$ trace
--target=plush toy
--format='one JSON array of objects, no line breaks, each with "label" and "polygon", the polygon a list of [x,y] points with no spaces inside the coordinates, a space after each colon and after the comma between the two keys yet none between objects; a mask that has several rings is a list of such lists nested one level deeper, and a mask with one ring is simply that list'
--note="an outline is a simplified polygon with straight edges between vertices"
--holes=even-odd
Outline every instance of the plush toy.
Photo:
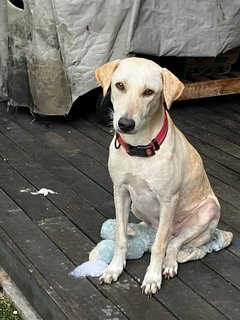
[{"label": "plush toy", "polygon": [[[115,246],[115,236],[116,220],[110,219],[103,223],[101,230],[101,237],[104,239],[89,253],[89,261],[84,263],[71,272],[70,275],[76,277],[87,277],[85,276],[98,277],[103,273],[108,264],[112,259]],[[140,259],[145,252],[150,252],[152,246],[156,235],[156,229],[143,223],[135,224],[131,222],[128,226],[128,242],[127,259]],[[181,251],[178,257],[178,262],[182,263],[191,260],[195,260],[203,258],[207,253],[211,253],[213,251],[218,251],[231,243],[232,239],[232,233],[216,229],[213,236],[212,240],[208,243],[198,248],[194,248],[186,246],[181,247]],[[191,255],[191,259],[189,259],[189,255]],[[187,255],[188,259],[184,259]]]}]

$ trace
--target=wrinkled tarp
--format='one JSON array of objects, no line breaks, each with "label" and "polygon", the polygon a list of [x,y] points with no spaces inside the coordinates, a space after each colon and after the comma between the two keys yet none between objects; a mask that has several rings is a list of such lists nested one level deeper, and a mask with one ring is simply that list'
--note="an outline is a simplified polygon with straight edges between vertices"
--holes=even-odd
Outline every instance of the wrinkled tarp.
[{"label": "wrinkled tarp", "polygon": [[46,1],[30,0],[24,0],[24,10],[17,9],[6,0],[0,1],[0,99],[8,99],[9,103],[16,105],[28,106],[35,112],[50,115],[62,115],[68,113],[74,100],[97,86],[94,74],[95,68],[108,61],[118,58],[123,58],[133,53],[161,56],[215,57],[219,54],[240,46],[240,0],[223,0],[209,1],[187,0],[183,2],[179,0],[168,1],[154,0],[143,1],[139,0],[50,0]]}]

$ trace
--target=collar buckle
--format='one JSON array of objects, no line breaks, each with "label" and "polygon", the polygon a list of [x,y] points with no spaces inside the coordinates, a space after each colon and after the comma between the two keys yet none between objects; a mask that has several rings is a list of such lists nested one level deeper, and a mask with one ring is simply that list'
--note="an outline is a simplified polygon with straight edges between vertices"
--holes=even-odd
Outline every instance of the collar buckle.
[{"label": "collar buckle", "polygon": [[155,155],[154,145],[143,145],[133,146],[129,144],[125,143],[125,145],[128,151],[127,152],[130,156],[147,157]]}]

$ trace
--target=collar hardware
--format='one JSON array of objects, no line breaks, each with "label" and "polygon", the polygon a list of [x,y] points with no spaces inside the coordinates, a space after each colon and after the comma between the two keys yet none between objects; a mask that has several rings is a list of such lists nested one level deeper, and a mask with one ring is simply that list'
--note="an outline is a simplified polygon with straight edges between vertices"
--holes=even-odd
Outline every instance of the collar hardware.
[{"label": "collar hardware", "polygon": [[160,145],[159,145],[157,140],[156,139],[155,137],[152,141],[151,141],[155,149],[155,150],[159,150],[160,149]]}]

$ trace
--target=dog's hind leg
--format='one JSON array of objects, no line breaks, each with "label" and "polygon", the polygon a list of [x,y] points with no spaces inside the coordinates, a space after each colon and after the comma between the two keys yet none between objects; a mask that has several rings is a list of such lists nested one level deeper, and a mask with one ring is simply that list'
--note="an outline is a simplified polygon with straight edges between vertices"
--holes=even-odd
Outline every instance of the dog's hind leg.
[{"label": "dog's hind leg", "polygon": [[177,262],[179,263],[183,263],[188,261],[197,260],[203,258],[207,253],[202,249],[197,247],[183,246],[184,247],[180,249],[177,256]]},{"label": "dog's hind leg", "polygon": [[[177,274],[178,266],[178,262],[187,262],[185,261],[200,259],[206,255],[204,251],[198,248],[200,246],[210,241],[219,221],[220,213],[220,208],[217,202],[213,199],[207,199],[201,204],[185,223],[182,227],[178,235],[178,236],[172,238],[169,243],[167,247],[166,254],[163,264],[163,274],[166,278],[170,278]],[[183,247],[186,243],[188,247]]]},{"label": "dog's hind leg", "polygon": [[179,251],[177,257],[177,262],[179,263],[183,263],[188,261],[200,259],[204,257],[208,252],[217,251],[230,245],[231,241],[232,241],[233,235],[231,232],[220,230],[218,230],[212,240],[212,241],[208,242],[208,244],[198,247],[189,246],[188,244],[183,246]]}]

